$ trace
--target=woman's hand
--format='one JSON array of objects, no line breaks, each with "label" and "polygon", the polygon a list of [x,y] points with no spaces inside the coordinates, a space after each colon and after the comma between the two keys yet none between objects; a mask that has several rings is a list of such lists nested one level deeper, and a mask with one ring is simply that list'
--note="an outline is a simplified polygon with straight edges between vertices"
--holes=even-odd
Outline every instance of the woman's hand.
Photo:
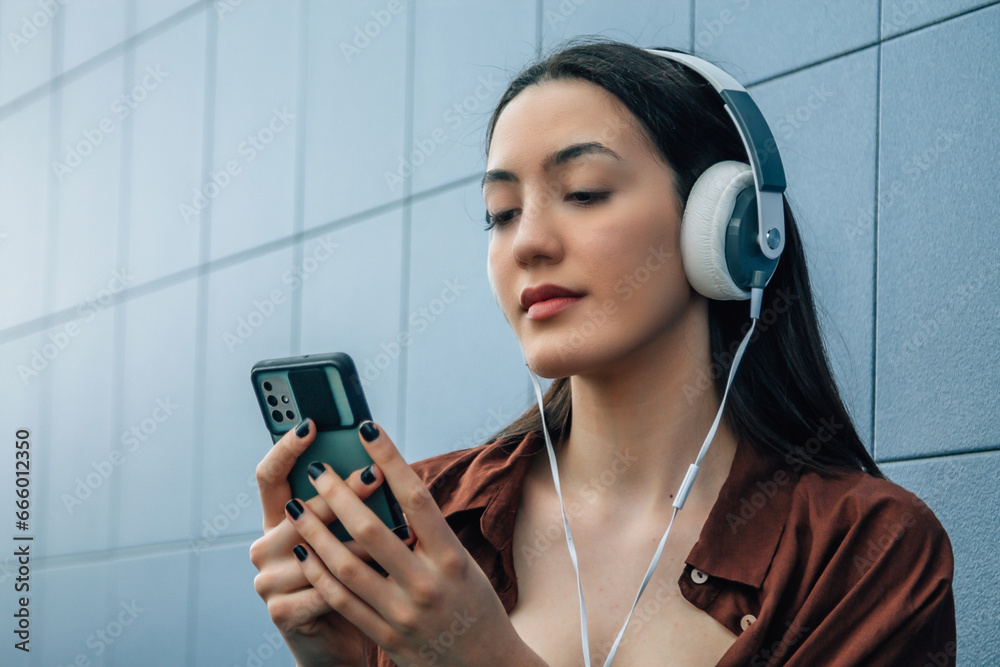
[{"label": "woman's hand", "polygon": [[[376,642],[397,665],[518,665],[545,664],[518,636],[486,575],[465,549],[444,518],[425,484],[404,460],[389,437],[369,421],[361,427],[363,444],[390,486],[407,519],[411,539],[416,538],[412,551],[362,502],[349,480],[342,480],[331,467],[321,463],[310,468],[310,478],[326,508],[326,513],[336,515],[355,540],[343,544],[326,528],[323,510],[306,503],[301,514],[291,522],[306,544],[306,558],[299,564],[305,577],[326,603]],[[389,574],[385,578],[361,561],[353,544],[372,556]]]},{"label": "woman's hand", "polygon": [[[322,665],[359,667],[365,664],[364,651],[366,640],[362,632],[328,604],[326,600],[307,580],[292,550],[302,538],[285,516],[285,505],[292,498],[287,477],[295,461],[315,438],[315,428],[310,419],[307,432],[301,436],[292,429],[276,443],[258,465],[256,471],[264,517],[264,535],[253,543],[250,549],[250,559],[260,572],[254,579],[255,589],[266,603],[273,622],[278,628],[300,667]],[[375,469],[376,480],[366,485],[360,479],[360,471],[355,472],[342,483],[360,502],[376,490],[383,479],[380,471]],[[336,518],[325,501],[317,496],[304,503],[313,518],[329,533],[326,526]],[[372,558],[353,541],[344,545],[359,562]],[[412,536],[405,542],[393,537],[402,546],[413,542]]]}]

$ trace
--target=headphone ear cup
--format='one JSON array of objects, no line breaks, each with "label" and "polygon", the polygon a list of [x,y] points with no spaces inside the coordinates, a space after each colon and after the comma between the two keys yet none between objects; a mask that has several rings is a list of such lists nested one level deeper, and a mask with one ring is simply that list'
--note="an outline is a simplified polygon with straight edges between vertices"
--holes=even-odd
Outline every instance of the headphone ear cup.
[{"label": "headphone ear cup", "polygon": [[750,291],[742,289],[731,276],[726,259],[727,228],[732,218],[738,196],[746,189],[755,190],[752,168],[746,163],[729,160],[713,164],[697,179],[692,188],[682,217],[680,239],[682,263],[689,281],[696,291],[708,298],[718,300],[744,300],[750,298]]}]

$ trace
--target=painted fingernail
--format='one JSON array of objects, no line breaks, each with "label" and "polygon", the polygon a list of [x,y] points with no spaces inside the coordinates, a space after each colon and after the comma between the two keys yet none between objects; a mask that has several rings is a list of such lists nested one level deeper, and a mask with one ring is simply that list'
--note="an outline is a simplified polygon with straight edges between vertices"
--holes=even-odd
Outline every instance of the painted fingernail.
[{"label": "painted fingernail", "polygon": [[293,552],[299,561],[304,561],[307,557],[307,552],[302,545],[297,545],[293,548]]},{"label": "painted fingernail", "polygon": [[307,471],[310,478],[314,480],[319,476],[324,473],[326,469],[320,462],[314,461],[308,466]]},{"label": "painted fingernail", "polygon": [[360,475],[360,479],[362,483],[368,485],[373,483],[376,479],[375,475],[373,471],[374,463],[372,463],[362,471]]},{"label": "painted fingernail", "polygon": [[393,531],[399,538],[404,540],[408,539],[409,535],[409,531],[408,526],[404,525],[393,529]]},{"label": "painted fingernail", "polygon": [[371,442],[379,437],[379,431],[372,421],[365,421],[360,428],[360,432],[365,441]]},{"label": "painted fingernail", "polygon": [[296,435],[301,438],[306,436],[309,432],[310,428],[308,419],[304,419],[295,429]]},{"label": "painted fingernail", "polygon": [[303,508],[297,499],[294,498],[287,502],[285,507],[288,512],[291,516],[293,520],[297,520],[303,512]]}]

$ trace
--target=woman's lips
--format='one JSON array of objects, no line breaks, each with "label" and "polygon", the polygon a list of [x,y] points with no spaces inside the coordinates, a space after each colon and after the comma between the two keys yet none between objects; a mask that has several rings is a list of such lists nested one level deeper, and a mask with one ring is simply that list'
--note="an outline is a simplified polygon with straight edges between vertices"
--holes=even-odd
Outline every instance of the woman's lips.
[{"label": "woman's lips", "polygon": [[536,320],[542,320],[553,316],[580,300],[582,296],[578,297],[559,297],[536,302],[529,307],[526,315],[528,319]]}]

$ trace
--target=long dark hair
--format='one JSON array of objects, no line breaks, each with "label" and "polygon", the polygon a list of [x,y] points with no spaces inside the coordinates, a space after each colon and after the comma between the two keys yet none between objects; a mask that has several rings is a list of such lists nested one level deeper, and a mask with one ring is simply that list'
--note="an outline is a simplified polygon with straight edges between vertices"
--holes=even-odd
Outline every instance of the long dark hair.
[{"label": "long dark hair", "polygon": [[[802,244],[788,200],[784,201],[786,236],[785,247],[775,273],[765,289],[761,316],[733,381],[724,414],[737,436],[765,453],[825,475],[837,475],[849,469],[884,477],[858,435],[833,378],[819,331]],[[688,68],[634,46],[610,40],[585,36],[571,40],[546,58],[527,67],[511,81],[492,114],[486,139],[487,156],[497,120],[507,104],[528,86],[556,79],[578,78],[601,86],[628,107],[661,159],[674,171],[677,201],[686,202],[694,182],[710,166],[722,160],[748,161],[745,148],[718,94],[702,77]],[[749,326],[748,302],[709,300],[709,324],[713,371],[706,381],[721,399],[733,355]],[[572,420],[569,377],[554,379],[544,396],[546,425],[555,444],[568,434]],[[488,442],[504,439],[518,441],[530,433],[541,434],[542,426],[537,404],[532,406],[513,422],[493,435]],[[668,47],[654,47],[658,50],[682,51]]]}]

